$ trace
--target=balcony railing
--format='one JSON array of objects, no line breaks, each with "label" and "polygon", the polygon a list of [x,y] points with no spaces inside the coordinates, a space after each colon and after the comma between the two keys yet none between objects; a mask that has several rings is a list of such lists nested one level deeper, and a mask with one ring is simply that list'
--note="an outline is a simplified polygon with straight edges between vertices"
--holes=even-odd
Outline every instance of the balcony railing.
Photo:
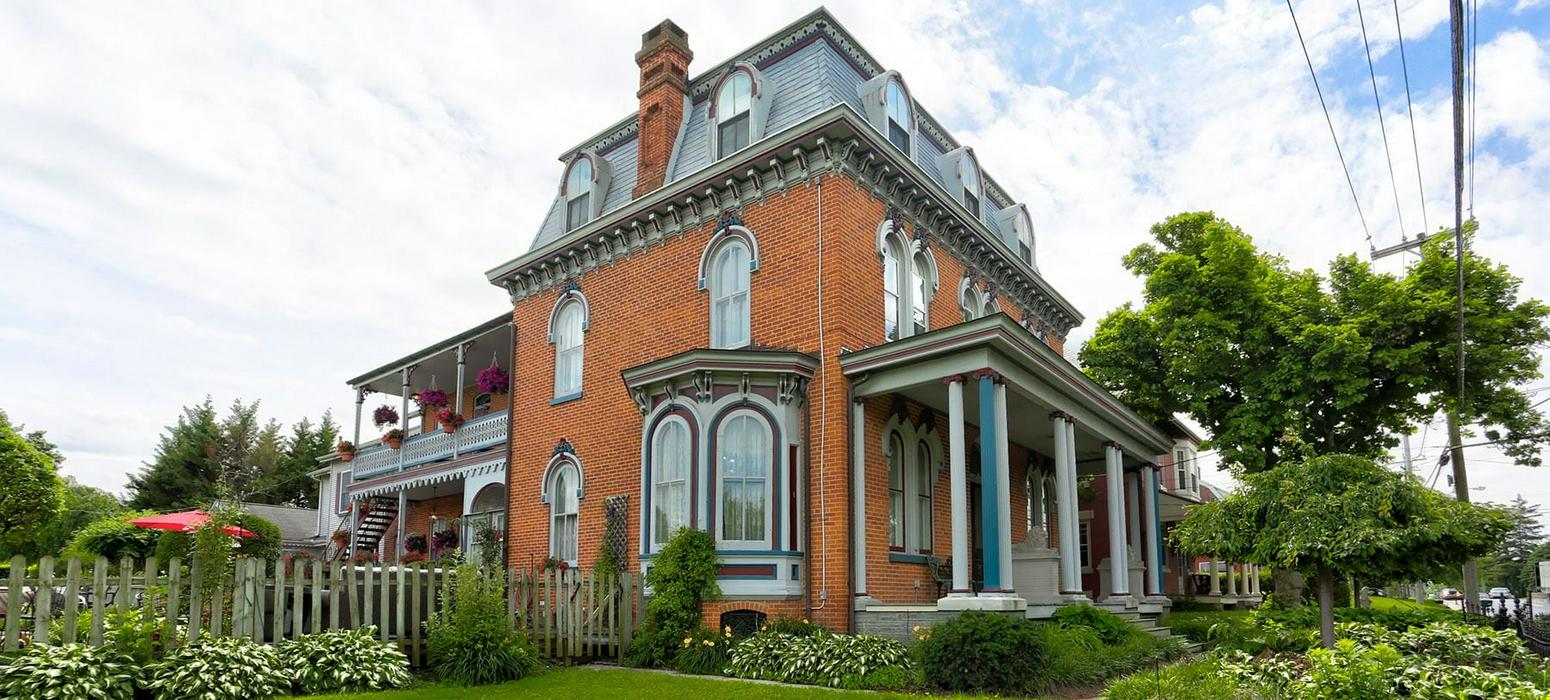
[{"label": "balcony railing", "polygon": [[418,434],[406,439],[399,450],[393,450],[381,445],[359,450],[352,463],[354,477],[357,481],[451,457],[455,450],[460,455],[505,443],[509,425],[507,412],[501,411],[464,422],[454,434],[448,434],[440,430]]}]

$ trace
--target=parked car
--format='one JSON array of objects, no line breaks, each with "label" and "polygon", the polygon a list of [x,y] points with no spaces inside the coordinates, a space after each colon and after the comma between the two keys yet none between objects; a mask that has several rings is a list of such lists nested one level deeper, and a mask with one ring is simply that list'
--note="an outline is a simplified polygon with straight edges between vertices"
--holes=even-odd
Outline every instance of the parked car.
[{"label": "parked car", "polygon": [[1463,593],[1457,589],[1451,588],[1445,588],[1438,592],[1438,600],[1463,600]]},{"label": "parked car", "polygon": [[1487,594],[1490,598],[1516,598],[1508,587],[1492,587]]}]

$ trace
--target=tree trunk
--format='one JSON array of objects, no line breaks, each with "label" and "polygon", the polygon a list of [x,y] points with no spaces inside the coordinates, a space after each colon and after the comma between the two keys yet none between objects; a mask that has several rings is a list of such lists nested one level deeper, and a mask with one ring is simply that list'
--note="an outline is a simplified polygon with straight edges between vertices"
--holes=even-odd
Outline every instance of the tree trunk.
[{"label": "tree trunk", "polygon": [[1333,648],[1335,644],[1333,607],[1335,576],[1327,565],[1320,564],[1317,570],[1318,581],[1319,625],[1322,645],[1326,648]]}]

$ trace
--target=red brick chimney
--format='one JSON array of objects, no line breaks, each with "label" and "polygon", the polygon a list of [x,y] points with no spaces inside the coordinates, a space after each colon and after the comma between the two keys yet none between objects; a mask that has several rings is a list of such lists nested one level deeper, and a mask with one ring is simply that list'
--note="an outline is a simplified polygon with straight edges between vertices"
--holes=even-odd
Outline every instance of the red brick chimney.
[{"label": "red brick chimney", "polygon": [[639,138],[636,182],[632,196],[639,197],[660,188],[665,182],[667,166],[684,114],[684,99],[688,90],[687,67],[692,59],[686,33],[670,20],[665,20],[643,34],[642,47],[636,54],[636,61],[640,69],[639,108]]}]

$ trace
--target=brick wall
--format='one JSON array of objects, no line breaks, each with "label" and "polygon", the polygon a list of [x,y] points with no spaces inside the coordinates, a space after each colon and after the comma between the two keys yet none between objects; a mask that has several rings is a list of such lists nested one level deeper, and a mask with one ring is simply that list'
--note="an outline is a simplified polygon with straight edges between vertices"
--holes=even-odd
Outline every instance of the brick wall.
[{"label": "brick wall", "polygon": [[[539,501],[542,476],[559,439],[569,440],[584,468],[585,496],[580,500],[579,561],[590,568],[602,536],[604,499],[626,493],[630,498],[628,549],[630,567],[638,570],[642,418],[620,379],[621,370],[708,344],[709,295],[696,287],[697,266],[716,225],[711,223],[574,278],[590,307],[581,398],[553,406],[554,349],[545,335],[549,318],[561,291],[557,287],[519,301],[513,310],[516,342],[513,393],[513,436],[510,448],[510,562],[539,561],[548,554],[548,507]],[[820,358],[821,365],[809,387],[804,462],[809,477],[807,525],[808,557],[804,566],[812,620],[842,630],[849,625],[850,571],[849,387],[835,358],[840,348],[860,349],[884,342],[881,262],[876,252],[876,229],[886,214],[882,205],[845,176],[824,176],[748,206],[737,212],[760,243],[759,269],[751,277],[751,335],[757,346],[800,350]],[[900,600],[917,598],[912,581],[923,576],[922,590],[930,589],[929,576],[920,565],[887,564],[886,487],[877,503],[869,506],[869,565],[878,577],[877,590]],[[956,290],[966,268],[943,248],[934,246],[939,287],[930,305],[930,327],[942,328],[962,321]],[[944,552],[950,541],[946,470],[936,487],[937,541]],[[1013,453],[1013,523],[1023,523],[1022,457]],[[869,459],[869,484],[886,484],[886,465]],[[818,325],[820,241],[822,246],[823,326]],[[1002,309],[1016,319],[1021,313],[1002,300]],[[823,218],[818,217],[821,188]]]}]

